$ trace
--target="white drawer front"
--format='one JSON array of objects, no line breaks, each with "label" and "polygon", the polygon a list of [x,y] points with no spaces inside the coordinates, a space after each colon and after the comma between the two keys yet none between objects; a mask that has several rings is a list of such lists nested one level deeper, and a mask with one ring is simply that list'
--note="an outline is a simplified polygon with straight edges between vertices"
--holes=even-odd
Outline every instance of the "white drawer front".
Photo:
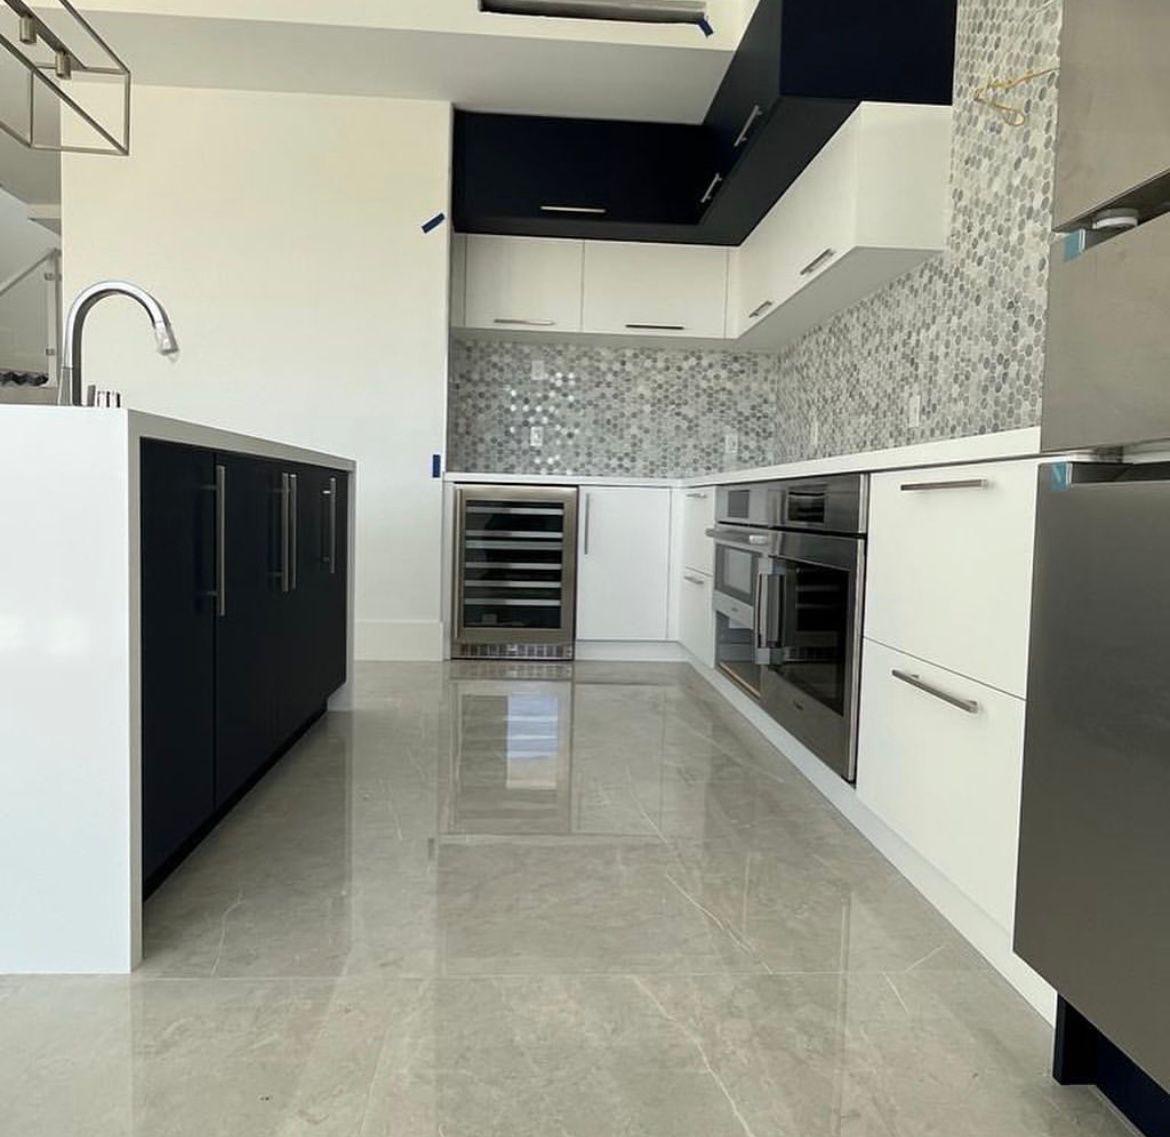
[{"label": "white drawer front", "polygon": [[[866,640],[863,653],[857,793],[868,806],[1007,931],[1013,926],[1025,706],[1024,701]],[[946,701],[940,694],[975,704],[965,709]],[[924,683],[930,691],[911,684],[894,673]]]},{"label": "white drawer front", "polygon": [[1020,461],[879,474],[871,481],[865,625],[865,636],[1020,696],[1025,696],[1037,473],[1037,461]]},{"label": "white drawer front", "polygon": [[682,542],[683,567],[709,575],[714,572],[714,543],[705,533],[714,526],[716,491],[714,487],[681,490],[683,503],[682,516],[683,533]]},{"label": "white drawer front", "polygon": [[681,573],[676,585],[680,590],[679,613],[679,637],[681,645],[707,667],[714,667],[714,643],[715,629],[712,605],[712,577],[687,569]]}]

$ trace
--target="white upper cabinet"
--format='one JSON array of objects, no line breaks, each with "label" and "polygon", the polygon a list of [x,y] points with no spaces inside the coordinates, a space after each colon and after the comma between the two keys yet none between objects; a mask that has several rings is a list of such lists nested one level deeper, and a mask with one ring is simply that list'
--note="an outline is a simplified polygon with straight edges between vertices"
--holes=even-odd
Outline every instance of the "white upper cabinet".
[{"label": "white upper cabinet", "polygon": [[725,332],[728,250],[718,247],[689,245],[586,241],[584,253],[584,297],[582,329],[585,333],[723,339]]},{"label": "white upper cabinet", "polygon": [[581,328],[582,272],[583,245],[580,241],[540,238],[470,235],[467,246],[466,321],[468,327],[501,331],[579,332]]},{"label": "white upper cabinet", "polygon": [[581,487],[578,560],[577,639],[609,641],[665,641],[668,637],[670,574],[671,490],[665,488],[621,487]]},{"label": "white upper cabinet", "polygon": [[466,326],[467,256],[468,237],[460,234],[453,234],[451,243],[450,292],[450,323],[452,328],[461,328]]},{"label": "white upper cabinet", "polygon": [[742,245],[732,252],[727,327],[729,338],[745,337],[742,346],[752,349],[777,347],[815,326],[943,249],[947,233],[952,108],[864,102],[781,198]]}]

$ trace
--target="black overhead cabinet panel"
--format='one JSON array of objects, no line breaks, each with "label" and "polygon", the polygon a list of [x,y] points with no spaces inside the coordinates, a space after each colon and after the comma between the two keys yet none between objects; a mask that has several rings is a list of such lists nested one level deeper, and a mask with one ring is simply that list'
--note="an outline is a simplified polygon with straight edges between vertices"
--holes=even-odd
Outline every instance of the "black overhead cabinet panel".
[{"label": "black overhead cabinet panel", "polygon": [[456,112],[454,223],[462,232],[739,245],[862,100],[945,105],[952,101],[957,0],[761,0],[702,125],[645,124]]},{"label": "black overhead cabinet panel", "polygon": [[469,232],[571,237],[603,237],[639,239],[643,232],[658,231],[667,240],[673,227],[692,227],[699,219],[704,173],[709,165],[707,131],[695,126],[457,112],[454,131],[455,164],[454,221],[458,230]]}]

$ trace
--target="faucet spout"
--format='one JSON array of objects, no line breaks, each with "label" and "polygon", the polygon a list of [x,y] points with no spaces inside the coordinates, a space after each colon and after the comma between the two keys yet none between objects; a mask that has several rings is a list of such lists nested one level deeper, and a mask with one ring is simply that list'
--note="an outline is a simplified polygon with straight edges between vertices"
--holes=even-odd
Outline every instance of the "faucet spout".
[{"label": "faucet spout", "polygon": [[150,294],[136,285],[123,281],[106,281],[94,284],[82,291],[72,303],[65,324],[63,359],[60,383],[59,402],[64,405],[81,406],[83,401],[82,370],[82,342],[84,325],[88,314],[97,303],[109,296],[122,295],[135,300],[146,312],[152,322],[159,354],[170,356],[178,354],[179,347],[167,313],[160,303]]}]

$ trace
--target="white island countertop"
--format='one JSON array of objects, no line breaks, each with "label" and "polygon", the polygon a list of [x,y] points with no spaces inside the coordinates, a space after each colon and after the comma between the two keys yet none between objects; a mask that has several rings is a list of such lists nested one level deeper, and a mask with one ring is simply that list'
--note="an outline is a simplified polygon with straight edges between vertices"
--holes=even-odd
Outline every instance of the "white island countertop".
[{"label": "white island countertop", "polygon": [[695,487],[801,477],[814,477],[829,474],[919,468],[1037,457],[1040,453],[1040,427],[1035,427],[861,452],[848,455],[809,459],[765,467],[748,468],[684,478],[651,478],[626,475],[591,477],[570,474],[496,474],[485,472],[448,472],[444,478],[451,483],[651,487]]},{"label": "white island countertop", "polygon": [[141,738],[139,489],[139,441],[148,437],[270,459],[354,471],[353,461],[309,449],[127,410],[20,405],[0,407],[0,519],[4,549],[0,561],[0,914],[0,972],[127,972],[141,956]]}]

